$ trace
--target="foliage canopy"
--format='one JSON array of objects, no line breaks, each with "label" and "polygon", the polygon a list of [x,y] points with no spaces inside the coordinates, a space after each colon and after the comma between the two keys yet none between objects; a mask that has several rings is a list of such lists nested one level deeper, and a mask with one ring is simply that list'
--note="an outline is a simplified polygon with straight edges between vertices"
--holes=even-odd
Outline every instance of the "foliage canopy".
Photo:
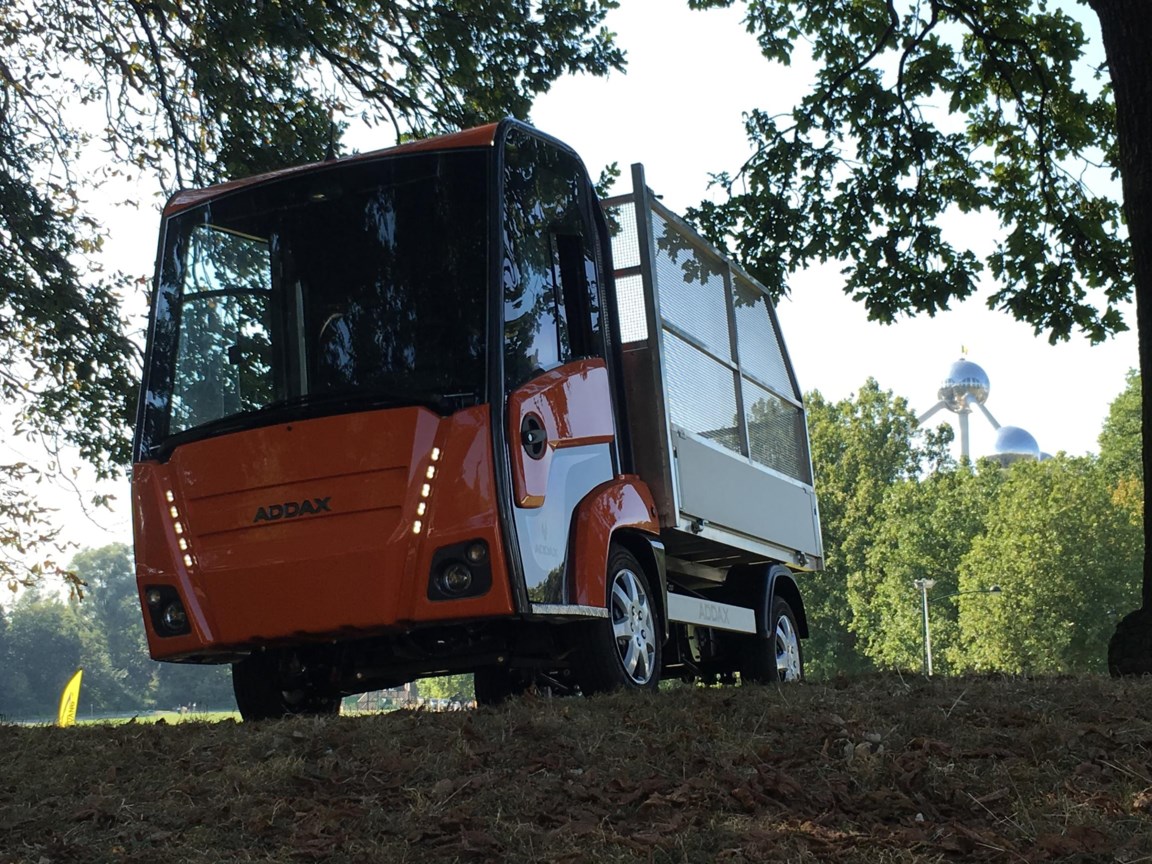
[{"label": "foliage canopy", "polygon": [[1126,378],[1126,387],[1111,404],[1098,440],[1101,465],[1110,478],[1116,481],[1123,478],[1138,479],[1142,476],[1141,413],[1142,390],[1140,373],[1131,369]]},{"label": "foliage canopy", "polygon": [[[1060,456],[1044,462],[1022,462],[1014,465],[1002,491],[988,508],[985,531],[976,537],[960,565],[959,588],[967,593],[958,598],[961,648],[953,657],[954,664],[962,657],[962,668],[1039,674],[1078,671],[1104,671],[1107,642],[1120,615],[1137,601],[1143,547],[1141,530],[1128,511],[1114,503],[1105,475],[1092,459]],[[993,601],[970,592],[988,589],[993,583],[1001,585],[1003,593]]]},{"label": "foliage canopy", "polygon": [[[985,461],[978,466],[965,463],[952,469],[896,483],[886,492],[871,531],[864,567],[849,576],[854,629],[859,635],[861,652],[882,668],[920,669],[923,652],[922,596],[914,584],[921,578],[935,583],[929,588],[932,642],[939,649],[957,645],[958,635],[956,605],[960,589],[959,566],[975,538],[983,532],[988,510],[1005,481],[1005,473],[995,462]],[[949,650],[934,650],[934,670],[943,674],[968,668],[962,658],[954,658]]]},{"label": "foliage canopy", "polygon": [[913,481],[920,472],[945,461],[944,452],[951,435],[949,427],[921,432],[906,400],[880,388],[875,379],[868,379],[855,395],[832,403],[813,392],[806,397],[811,447],[826,555],[824,571],[806,575],[802,584],[810,625],[810,643],[805,647],[809,673],[819,676],[868,668],[870,661],[860,650],[853,612],[857,604],[851,599],[854,592],[872,590],[868,584],[852,585],[850,574],[864,572],[873,533],[887,492],[896,484]]},{"label": "foliage canopy", "polygon": [[[1083,63],[1089,44],[1080,20],[1032,0],[896,2],[889,0],[746,0],[746,23],[769,60],[788,64],[803,42],[816,64],[815,83],[792,110],[775,116],[756,108],[745,116],[753,155],[738,172],[715,178],[729,197],[722,203],[703,203],[692,215],[716,242],[730,241],[739,259],[778,294],[785,292],[789,274],[814,262],[843,262],[847,292],[865,304],[871,318],[889,323],[901,313],[935,313],[973,294],[983,272],[993,275],[998,288],[988,301],[1058,339],[1080,329],[1096,341],[1125,328],[1119,305],[1132,294],[1131,264],[1118,196],[1107,194],[1108,170],[1116,167],[1115,106],[1107,87]],[[1000,222],[1001,236],[990,251],[978,255],[961,232],[944,227],[957,214],[987,214]],[[690,0],[694,7],[730,6],[734,0]]]}]

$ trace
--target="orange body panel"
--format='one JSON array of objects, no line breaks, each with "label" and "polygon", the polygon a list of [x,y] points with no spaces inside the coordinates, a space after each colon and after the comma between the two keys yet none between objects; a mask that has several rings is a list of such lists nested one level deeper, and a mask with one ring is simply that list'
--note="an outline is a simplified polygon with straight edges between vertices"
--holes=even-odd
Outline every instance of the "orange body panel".
[{"label": "orange body panel", "polygon": [[[566,364],[533,379],[510,395],[508,415],[514,501],[521,507],[538,507],[544,504],[553,450],[560,448],[610,442],[615,436],[608,373],[603,359],[587,359]],[[530,412],[539,417],[547,434],[547,445],[541,458],[533,459],[520,444],[522,419]]]},{"label": "orange body panel", "polygon": [[[183,598],[193,630],[187,636],[159,637],[148,624],[149,648],[155,658],[208,653],[290,638],[326,638],[344,634],[378,632],[418,621],[509,615],[514,608],[497,518],[488,408],[481,406],[443,418],[421,408],[391,409],[281,424],[183,445],[166,464],[144,463],[133,467],[133,494],[138,585],[173,585]],[[485,540],[492,555],[493,587],[481,597],[435,602],[426,599],[430,561],[437,547],[472,539]]]},{"label": "orange body panel", "polygon": [[646,484],[637,475],[621,475],[599,486],[583,499],[573,516],[572,551],[574,558],[573,603],[577,605],[603,607],[606,603],[606,579],[608,552],[613,534],[618,530],[630,528],[655,536],[659,536],[659,526],[654,501]]}]

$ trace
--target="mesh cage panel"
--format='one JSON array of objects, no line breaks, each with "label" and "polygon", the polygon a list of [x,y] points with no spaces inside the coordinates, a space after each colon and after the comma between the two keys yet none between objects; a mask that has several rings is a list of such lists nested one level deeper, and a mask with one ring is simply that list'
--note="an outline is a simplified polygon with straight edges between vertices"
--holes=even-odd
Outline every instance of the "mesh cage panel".
[{"label": "mesh cage panel", "polygon": [[738,429],[736,425],[737,413],[734,372],[670,332],[664,332],[664,339],[666,380],[670,418],[674,424],[737,453],[741,452]]},{"label": "mesh cage panel", "polygon": [[801,410],[745,378],[743,382],[742,391],[747,408],[745,414],[748,430],[752,460],[805,483],[811,483],[804,423]]},{"label": "mesh cage panel", "polygon": [[731,353],[725,297],[724,265],[720,260],[704,254],[693,247],[675,225],[670,224],[657,213],[652,213],[652,224],[656,249],[654,266],[661,313],[664,320],[697,339],[719,357],[730,358]]},{"label": "mesh cage panel", "polygon": [[740,363],[742,370],[758,379],[762,383],[784,394],[788,394],[799,400],[800,394],[796,392],[789,377],[781,344],[772,322],[766,299],[763,294],[744,279],[736,277],[734,281],[735,309]]},{"label": "mesh cage panel", "polygon": [[617,278],[616,283],[617,306],[621,340],[624,344],[646,340],[648,335],[645,303],[642,278],[638,275]]},{"label": "mesh cage panel", "polygon": [[640,256],[634,203],[626,202],[621,204],[605,207],[604,212],[611,238],[613,267],[617,270],[640,266]]}]

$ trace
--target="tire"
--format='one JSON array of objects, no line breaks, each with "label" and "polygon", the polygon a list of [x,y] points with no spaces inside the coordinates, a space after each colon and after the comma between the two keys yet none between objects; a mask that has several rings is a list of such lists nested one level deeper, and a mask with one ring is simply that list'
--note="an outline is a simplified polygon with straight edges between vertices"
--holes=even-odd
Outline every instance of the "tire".
[{"label": "tire", "polygon": [[272,653],[262,653],[253,655],[232,665],[233,688],[239,713],[246,722],[297,716],[331,716],[339,713],[341,700],[337,693],[317,687],[302,674],[295,675],[291,685],[285,689],[286,679],[279,655]]},{"label": "tire", "polygon": [[758,636],[747,639],[743,646],[744,658],[741,665],[741,680],[747,683],[792,683],[803,680],[803,656],[796,616],[788,602],[781,597],[773,597],[767,638]]},{"label": "tire", "polygon": [[633,690],[655,690],[659,682],[662,656],[661,631],[648,576],[634,556],[625,548],[614,545],[610,547],[606,579],[606,598],[609,615],[607,619],[593,622],[583,629],[579,648],[580,662],[577,672],[582,691],[587,695],[620,689]]}]

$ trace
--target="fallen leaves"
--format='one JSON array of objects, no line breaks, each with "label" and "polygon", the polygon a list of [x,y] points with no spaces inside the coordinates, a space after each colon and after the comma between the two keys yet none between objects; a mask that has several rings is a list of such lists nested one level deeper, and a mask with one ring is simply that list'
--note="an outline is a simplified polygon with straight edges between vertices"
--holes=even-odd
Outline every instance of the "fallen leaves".
[{"label": "fallen leaves", "polygon": [[617,695],[589,700],[529,700],[466,714],[408,714],[218,727],[184,725],[61,730],[0,727],[0,864],[181,861],[199,864],[277,860],[364,864],[375,861],[623,862],[627,861],[824,862],[854,864],[877,861],[1133,861],[1152,854],[1152,787],[1149,783],[1152,684],[1086,679],[1072,692],[1065,682],[1012,681],[929,682],[918,688],[893,688],[886,679],[858,679],[842,690],[815,685],[717,690],[685,688],[652,696]]}]

